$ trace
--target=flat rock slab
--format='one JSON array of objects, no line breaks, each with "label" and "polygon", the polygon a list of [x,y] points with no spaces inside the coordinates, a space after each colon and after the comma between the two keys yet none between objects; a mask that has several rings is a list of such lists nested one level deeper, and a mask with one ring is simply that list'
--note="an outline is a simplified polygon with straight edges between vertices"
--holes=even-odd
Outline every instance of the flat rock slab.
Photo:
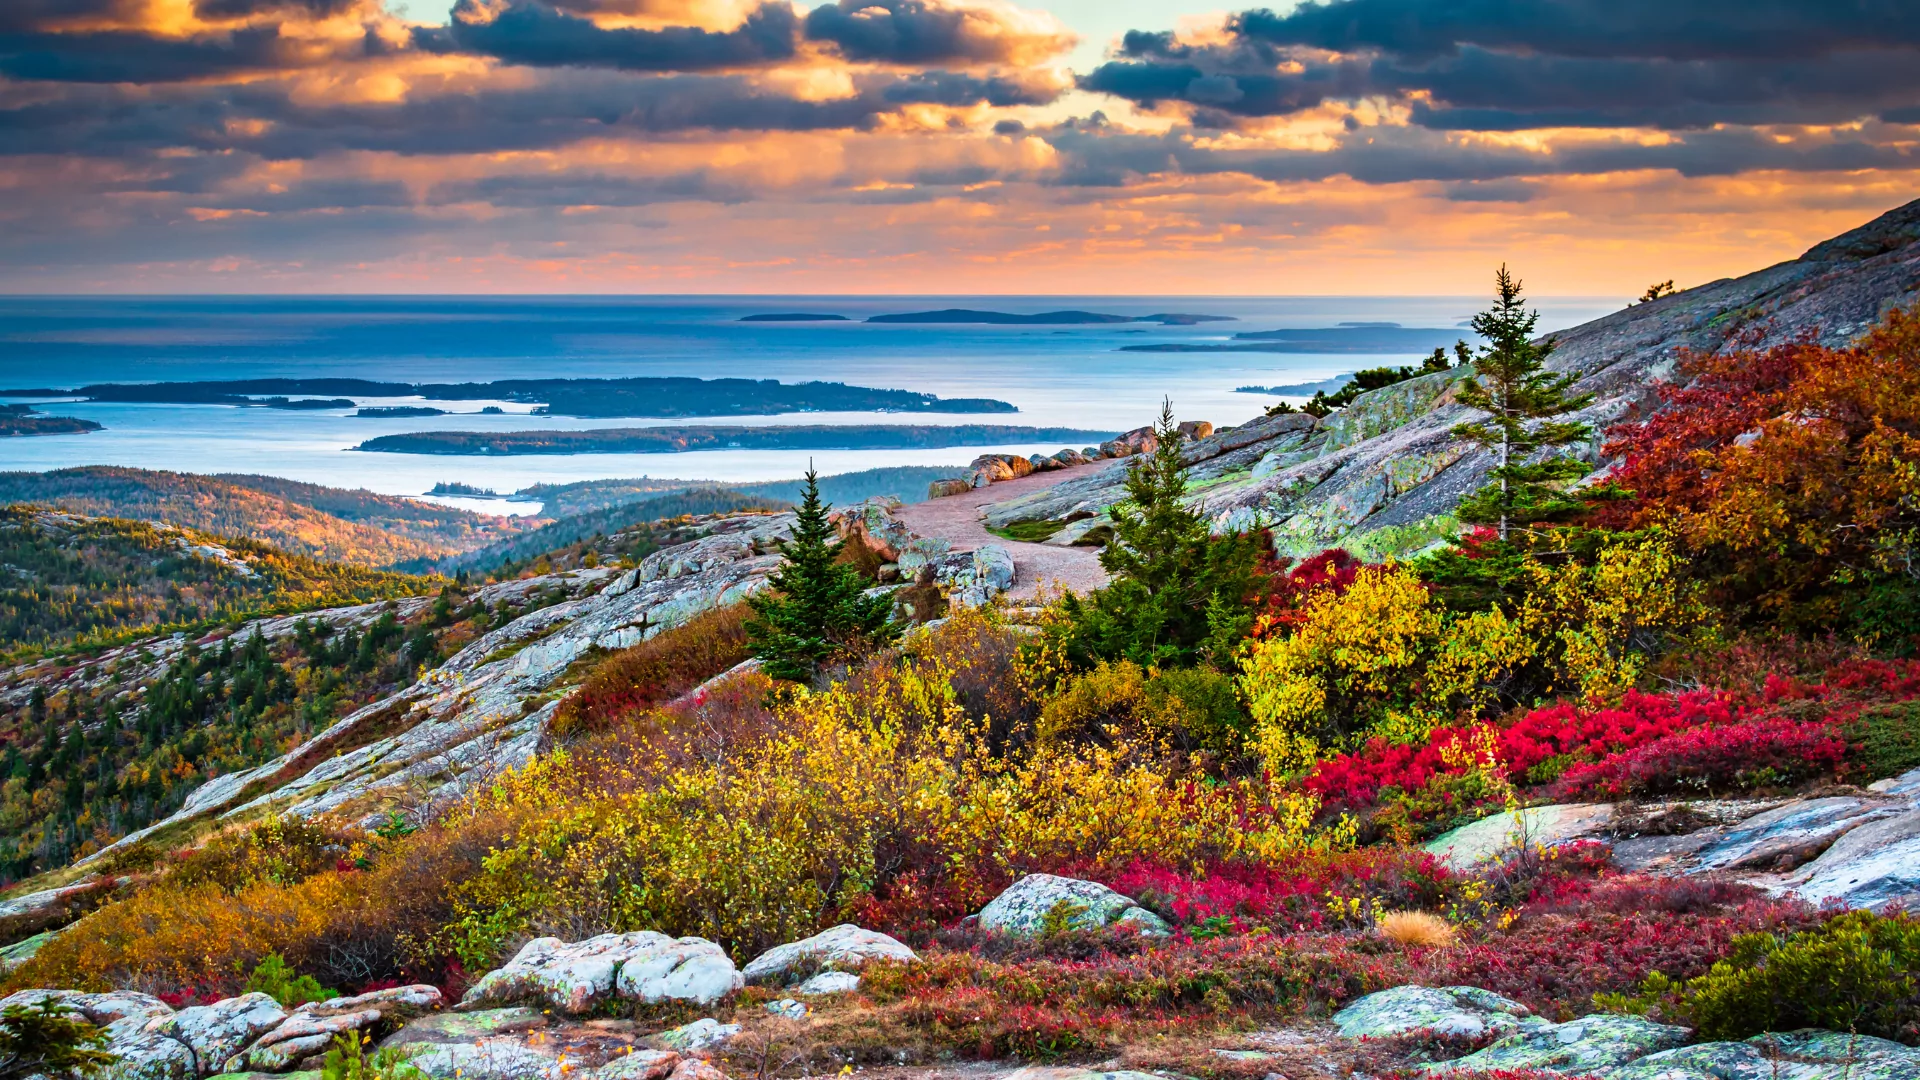
[{"label": "flat rock slab", "polygon": [[1691,1034],[1686,1028],[1655,1023],[1640,1017],[1598,1014],[1565,1023],[1534,1027],[1502,1038],[1481,1051],[1454,1060],[1427,1066],[1425,1072],[1437,1076],[1452,1073],[1539,1069],[1586,1075],[1608,1067],[1622,1065],[1654,1053],[1682,1046]]},{"label": "flat rock slab", "polygon": [[1523,843],[1536,846],[1553,847],[1603,835],[1613,817],[1612,804],[1558,804],[1524,809],[1516,814],[1498,814],[1450,831],[1428,843],[1424,849],[1454,869],[1464,869],[1499,858]]},{"label": "flat rock slab", "polygon": [[1920,1080],[1920,1050],[1878,1038],[1820,1031],[1762,1035],[1742,1042],[1705,1043],[1654,1053],[1625,1065],[1601,1071],[1602,1080]]},{"label": "flat rock slab", "polygon": [[1483,989],[1466,986],[1429,987],[1408,985],[1364,996],[1332,1016],[1332,1022],[1342,1035],[1351,1038],[1383,1038],[1426,1032],[1473,1039],[1490,1033],[1507,1034],[1548,1025],[1548,1021],[1535,1016],[1525,1005]]},{"label": "flat rock slab", "polygon": [[1839,903],[1849,908],[1877,909],[1920,902],[1920,809],[1909,809],[1901,814],[1864,824],[1837,839],[1816,859],[1803,868],[1798,880],[1787,891],[1813,904]]}]

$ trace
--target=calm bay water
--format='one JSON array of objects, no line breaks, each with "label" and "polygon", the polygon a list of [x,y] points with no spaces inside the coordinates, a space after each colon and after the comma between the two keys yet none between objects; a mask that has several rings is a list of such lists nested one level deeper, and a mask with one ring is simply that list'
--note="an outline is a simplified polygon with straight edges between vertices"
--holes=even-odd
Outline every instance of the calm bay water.
[{"label": "calm bay water", "polygon": [[[1481,303],[1476,298],[810,297],[568,297],[68,298],[0,297],[0,387],[74,386],[89,383],[331,376],[414,382],[569,377],[681,376],[833,381],[1013,402],[1019,415],[796,414],[711,419],[726,424],[914,423],[1005,423],[1121,430],[1149,422],[1168,396],[1180,417],[1236,424],[1257,415],[1273,399],[1234,392],[1234,387],[1313,381],[1360,368],[1416,359],[1395,354],[1125,353],[1123,345],[1162,342],[1222,343],[1237,332],[1385,321],[1412,327],[1459,327]],[[0,439],[0,469],[46,469],[105,464],[196,472],[250,472],[391,494],[419,494],[438,481],[457,481],[505,492],[533,483],[644,475],[739,481],[797,476],[811,458],[824,474],[904,464],[961,464],[983,451],[1052,452],[1054,444],[915,451],[714,451],[672,455],[437,457],[352,452],[351,447],[375,435],[427,430],[549,430],[701,423],[701,418],[591,420],[527,415],[528,405],[483,402],[432,403],[462,413],[424,419],[360,419],[345,411],[297,412],[228,406],[49,404],[42,411],[97,420],[106,430],[88,435]],[[1136,324],[1061,327],[839,323],[740,323],[741,316],[769,312],[820,312],[861,320],[870,315],[952,307],[1029,313],[1069,308],[1128,315],[1174,312],[1232,316],[1238,321],[1182,327]],[[1544,327],[1573,325],[1615,309],[1617,300],[1551,297],[1541,303]],[[477,415],[486,404],[500,404],[507,415]]]}]

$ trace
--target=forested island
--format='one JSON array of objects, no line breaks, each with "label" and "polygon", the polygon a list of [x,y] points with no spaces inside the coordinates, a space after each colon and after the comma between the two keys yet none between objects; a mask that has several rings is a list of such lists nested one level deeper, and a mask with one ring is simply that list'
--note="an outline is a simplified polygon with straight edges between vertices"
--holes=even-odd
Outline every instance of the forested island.
[{"label": "forested island", "polygon": [[560,431],[484,432],[460,431],[422,432],[382,436],[367,440],[353,449],[370,452],[454,455],[511,455],[613,453],[677,453],[701,450],[748,449],[920,449],[1044,442],[1092,443],[1111,438],[1115,432],[1000,425],[813,425],[784,427],[699,426]]},{"label": "forested island", "polygon": [[[992,398],[948,398],[906,390],[860,387],[837,382],[783,383],[773,380],[636,377],[615,379],[587,378],[530,379],[450,384],[412,384],[341,378],[286,378],[134,384],[95,384],[67,390],[42,388],[0,391],[0,398],[78,397],[99,402],[206,404],[292,408],[352,408],[356,402],[346,397],[417,397],[432,401],[504,400],[542,405],[536,412],[579,417],[658,417],[767,415],[796,412],[1014,413],[1018,407]],[[289,395],[329,395],[325,404],[289,399]]]},{"label": "forested island", "polygon": [[1436,348],[1450,347],[1461,335],[1461,330],[1444,328],[1413,328],[1381,323],[1358,323],[1325,328],[1296,328],[1237,333],[1231,343],[1195,343],[1173,342],[1122,346],[1121,351],[1144,352],[1259,352],[1282,353],[1424,353]]},{"label": "forested island", "polygon": [[976,324],[1003,325],[1092,325],[1152,322],[1168,325],[1194,325],[1199,323],[1236,320],[1230,316],[1178,313],[1164,313],[1141,316],[1126,316],[1074,310],[1067,310],[1030,314],[1023,314],[966,309],[942,309],[932,311],[886,314],[869,317],[866,322],[885,324]]},{"label": "forested island", "polygon": [[41,415],[28,405],[0,405],[0,437],[85,433],[102,430],[102,426],[96,422],[78,418]]}]

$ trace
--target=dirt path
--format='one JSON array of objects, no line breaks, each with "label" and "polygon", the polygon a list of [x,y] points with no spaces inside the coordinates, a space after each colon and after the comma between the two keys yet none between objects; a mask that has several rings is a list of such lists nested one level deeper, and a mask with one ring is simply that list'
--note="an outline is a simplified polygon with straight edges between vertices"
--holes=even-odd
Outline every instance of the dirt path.
[{"label": "dirt path", "polygon": [[979,518],[983,508],[1096,471],[1110,463],[1104,461],[1028,476],[955,495],[905,506],[894,515],[919,535],[948,540],[956,551],[970,551],[989,543],[1001,545],[1011,554],[1015,565],[1015,583],[1008,596],[1017,600],[1032,599],[1044,584],[1054,583],[1081,594],[1104,585],[1107,579],[1095,549],[1062,547],[1012,541],[990,533]]}]

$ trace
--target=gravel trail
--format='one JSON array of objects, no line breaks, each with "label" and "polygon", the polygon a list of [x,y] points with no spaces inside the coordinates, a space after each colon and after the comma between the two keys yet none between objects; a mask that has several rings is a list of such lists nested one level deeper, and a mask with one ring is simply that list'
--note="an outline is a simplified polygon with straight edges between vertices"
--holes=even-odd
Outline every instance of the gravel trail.
[{"label": "gravel trail", "polygon": [[920,536],[947,539],[956,551],[970,551],[989,543],[1000,545],[1010,552],[1015,564],[1015,583],[1007,595],[1014,600],[1032,600],[1049,582],[1082,594],[1107,583],[1096,549],[1061,547],[1011,541],[990,533],[979,519],[983,508],[1093,472],[1112,463],[1104,461],[1004,481],[958,495],[907,505],[894,515]]}]

